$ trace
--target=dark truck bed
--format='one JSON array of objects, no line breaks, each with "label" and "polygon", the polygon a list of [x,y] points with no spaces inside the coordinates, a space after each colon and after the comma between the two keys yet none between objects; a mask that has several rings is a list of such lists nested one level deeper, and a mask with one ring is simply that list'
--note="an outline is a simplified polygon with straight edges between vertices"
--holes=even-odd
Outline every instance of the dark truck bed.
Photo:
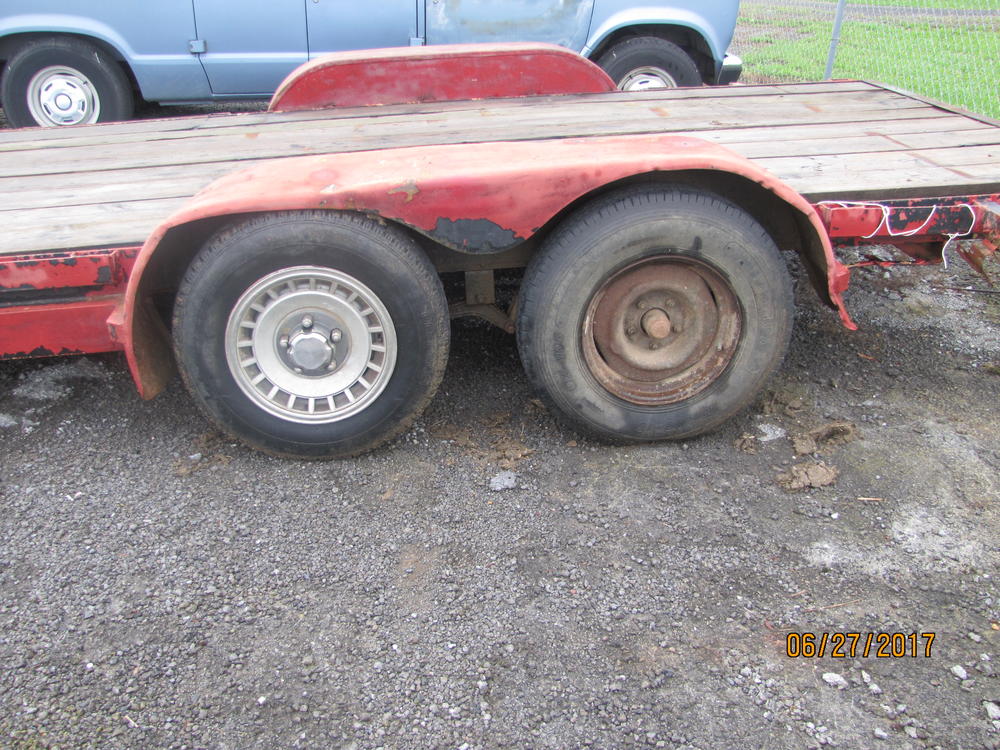
[{"label": "dark truck bed", "polygon": [[756,161],[810,200],[881,200],[993,193],[1000,187],[1000,127],[995,123],[868,82],[836,82],[672,90],[630,94],[612,93],[288,113],[255,113],[141,121],[54,131],[30,130],[0,132],[0,255],[139,244],[185,200],[218,177],[263,159],[423,145],[651,133],[689,134],[720,144]]}]

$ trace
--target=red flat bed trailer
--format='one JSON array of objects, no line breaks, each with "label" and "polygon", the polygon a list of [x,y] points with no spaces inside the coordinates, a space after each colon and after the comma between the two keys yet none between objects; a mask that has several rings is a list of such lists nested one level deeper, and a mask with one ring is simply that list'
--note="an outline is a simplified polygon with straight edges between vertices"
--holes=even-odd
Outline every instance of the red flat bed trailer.
[{"label": "red flat bed trailer", "polygon": [[[799,253],[821,298],[853,328],[841,298],[851,272],[834,253],[841,244],[894,244],[909,262],[936,263],[953,251],[979,267],[1000,240],[1000,128],[997,123],[870,83],[853,81],[618,93],[598,68],[560,49],[541,45],[497,45],[335,55],[292,74],[266,112],[0,133],[0,358],[123,351],[143,397],[160,392],[177,365],[194,397],[216,425],[259,449],[294,456],[345,456],[372,448],[404,430],[434,395],[447,358],[449,316],[478,315],[515,333],[528,376],[549,405],[581,429],[602,437],[642,440],[687,437],[713,428],[748,404],[781,362],[791,327],[790,283],[778,249]],[[510,310],[496,305],[494,271],[525,268],[519,294]],[[464,298],[447,300],[439,274],[464,273]]]}]

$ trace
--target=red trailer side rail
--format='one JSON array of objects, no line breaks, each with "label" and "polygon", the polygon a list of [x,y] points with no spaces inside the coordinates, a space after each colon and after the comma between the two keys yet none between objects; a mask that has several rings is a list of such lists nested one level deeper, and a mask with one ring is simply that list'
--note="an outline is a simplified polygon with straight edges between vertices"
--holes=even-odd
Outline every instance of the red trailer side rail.
[{"label": "red trailer side rail", "polygon": [[115,331],[107,322],[122,304],[129,276],[141,247],[128,247],[33,255],[0,257],[0,328],[3,332],[3,349],[0,358],[93,353],[121,350],[125,344],[115,339]]},{"label": "red trailer side rail", "polygon": [[[142,246],[3,257],[0,261],[0,299],[7,301],[0,309],[0,328],[4,333],[0,359],[121,351],[127,349],[131,333],[121,334],[128,281]],[[882,244],[895,246],[917,263],[941,263],[945,246],[958,238],[974,238],[974,242],[956,243],[954,251],[983,275],[983,261],[994,254],[1000,242],[1000,194],[910,201],[852,205],[821,203],[813,206],[832,245]],[[252,204],[236,199],[207,208],[194,206],[176,222],[254,210]],[[829,279],[839,301],[848,284],[849,276],[844,272]],[[905,261],[874,260],[851,265],[891,266]],[[156,388],[144,383],[141,376],[136,379],[141,392],[149,394]],[[305,201],[287,203],[301,208]],[[845,310],[845,325],[852,326]]]}]

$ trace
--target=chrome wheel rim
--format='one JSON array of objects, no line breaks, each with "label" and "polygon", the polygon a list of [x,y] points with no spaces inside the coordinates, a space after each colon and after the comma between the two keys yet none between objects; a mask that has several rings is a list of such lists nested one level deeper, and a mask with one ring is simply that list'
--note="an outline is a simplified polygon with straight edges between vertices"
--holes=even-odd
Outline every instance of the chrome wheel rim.
[{"label": "chrome wheel rim", "polygon": [[364,410],[376,400],[389,382],[397,357],[397,338],[389,312],[375,293],[353,276],[331,269],[312,266],[302,266],[279,270],[258,280],[241,295],[228,319],[225,337],[226,362],[237,384],[256,406],[286,421],[311,424],[337,422]]},{"label": "chrome wheel rim", "polygon": [[667,88],[676,88],[678,84],[673,76],[661,68],[650,66],[633,69],[619,82],[619,89],[623,91],[642,91]]},{"label": "chrome wheel rim", "polygon": [[50,66],[37,72],[30,80],[27,95],[29,111],[36,122],[43,126],[64,126],[93,123],[97,121],[100,115],[100,101],[93,83],[81,71],[65,66]]}]

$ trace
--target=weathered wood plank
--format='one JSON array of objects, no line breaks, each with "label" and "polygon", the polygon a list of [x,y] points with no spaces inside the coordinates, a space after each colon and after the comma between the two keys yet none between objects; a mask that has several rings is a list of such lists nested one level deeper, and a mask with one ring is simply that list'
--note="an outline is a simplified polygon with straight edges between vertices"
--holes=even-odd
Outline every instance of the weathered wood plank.
[{"label": "weathered wood plank", "polygon": [[[81,206],[108,203],[126,203],[132,200],[147,200],[176,197],[186,199],[219,177],[234,171],[230,163],[213,163],[194,168],[187,166],[172,166],[138,170],[117,170],[10,178],[0,178],[0,216],[34,208]],[[18,190],[8,186],[16,185]]]},{"label": "weathered wood plank", "polygon": [[0,153],[0,175],[54,174],[102,167],[102,159],[109,164],[112,152],[114,168],[140,168],[221,161],[238,161],[372,148],[504,140],[524,140],[602,135],[760,127],[779,127],[792,124],[864,122],[909,118],[925,112],[923,106],[895,108],[864,104],[853,106],[846,104],[811,112],[803,103],[776,104],[757,114],[721,104],[712,107],[711,112],[623,106],[601,107],[569,117],[559,109],[534,111],[530,116],[510,116],[510,111],[490,109],[451,118],[442,115],[403,122],[351,121],[347,128],[332,126],[309,131],[263,128],[221,135],[207,134],[197,139],[163,142],[153,141],[47,150],[44,159],[25,159],[25,152]]},{"label": "weathered wood plank", "polygon": [[586,124],[597,126],[608,119],[653,118],[657,121],[674,116],[673,105],[680,101],[684,117],[710,123],[721,116],[740,117],[766,112],[771,113],[769,121],[808,121],[824,110],[836,109],[839,122],[846,113],[857,113],[860,122],[874,110],[903,109],[932,109],[921,103],[879,89],[869,89],[853,93],[848,100],[842,92],[792,96],[781,94],[762,94],[750,100],[745,97],[730,97],[677,99],[664,95],[654,98],[647,94],[641,98],[628,94],[568,97],[529,104],[524,99],[478,102],[477,106],[445,111],[383,113],[381,108],[367,108],[368,116],[360,120],[356,115],[342,117],[334,110],[304,120],[288,120],[285,115],[250,115],[247,119],[225,118],[226,127],[203,127],[200,119],[183,128],[172,127],[177,121],[163,120],[164,128],[115,134],[92,128],[67,129],[85,131],[86,135],[52,141],[44,136],[50,131],[28,131],[37,134],[35,140],[0,139],[0,158],[40,148],[61,156],[63,149],[109,146],[124,148],[129,144],[153,147],[156,142],[198,140],[208,137],[232,137],[287,134],[300,138],[318,133],[351,132],[362,126],[367,130],[381,127],[408,131],[427,122],[452,123],[456,129],[486,117],[527,124],[574,121],[580,128]]},{"label": "weathered wood plank", "polygon": [[926,160],[935,165],[956,168],[967,166],[979,166],[991,163],[1000,164],[1000,149],[995,141],[992,145],[970,146],[959,148],[930,148],[913,151],[913,155],[919,159]]},{"label": "weathered wood plank", "polygon": [[186,198],[93,204],[87,205],[23,210],[5,218],[3,235],[0,239],[0,254],[15,254],[83,247],[99,247],[141,243],[155,227],[183,204]]},{"label": "weathered wood plank", "polygon": [[[990,151],[969,151],[970,146],[1000,144],[1000,129],[984,127],[978,129],[914,135],[893,134],[892,123],[881,123],[874,130],[889,130],[858,136],[838,126],[802,126],[786,128],[781,134],[764,134],[753,130],[691,131],[685,134],[703,138],[728,147],[751,159],[758,160],[770,157],[812,156],[897,151],[933,146],[945,154],[931,157],[947,163],[974,164],[983,161]],[[24,209],[126,201],[138,195],[144,200],[192,195],[213,180],[233,170],[229,162],[198,165],[172,166],[134,170],[84,171],[66,174],[0,178],[0,215]]]},{"label": "weathered wood plank", "polygon": [[950,170],[935,168],[920,167],[909,170],[897,169],[891,182],[876,182],[865,184],[852,180],[847,180],[837,174],[813,175],[808,182],[809,190],[803,193],[804,197],[813,202],[828,200],[881,201],[909,198],[927,198],[972,195],[996,192],[998,183],[995,168],[965,170],[966,174],[960,175]]},{"label": "weathered wood plank", "polygon": [[[290,123],[381,117],[404,117],[465,111],[479,111],[485,105],[534,109],[554,105],[562,106],[591,103],[614,97],[640,102],[666,100],[739,98],[806,95],[829,93],[847,94],[884,93],[884,89],[858,80],[791,84],[762,84],[727,87],[706,87],[640,92],[534,97],[485,102],[481,100],[327,110],[269,113],[219,113],[178,118],[163,118],[48,130],[31,129],[0,131],[0,149],[9,144],[27,144],[31,147],[55,148],[63,144],[88,145],[130,135],[155,136],[171,133]],[[901,99],[899,94],[890,95]]]},{"label": "weathered wood plank", "polygon": [[858,196],[882,198],[920,196],[932,197],[941,195],[995,191],[1000,183],[1000,160],[989,164],[962,165],[954,167],[940,166],[906,151],[850,154],[762,159],[758,162],[811,200],[821,196],[826,199],[833,195],[847,199]]}]

